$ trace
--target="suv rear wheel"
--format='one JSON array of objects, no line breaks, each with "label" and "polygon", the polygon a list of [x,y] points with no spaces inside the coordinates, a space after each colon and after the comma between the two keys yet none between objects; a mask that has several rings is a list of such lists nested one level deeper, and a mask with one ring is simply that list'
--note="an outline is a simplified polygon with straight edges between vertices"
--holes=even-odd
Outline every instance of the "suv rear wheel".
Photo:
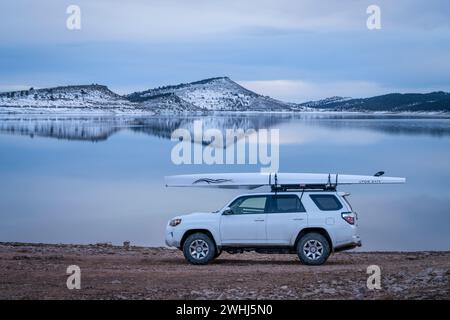
[{"label": "suv rear wheel", "polygon": [[183,245],[183,252],[186,259],[189,263],[197,265],[207,264],[215,257],[216,253],[215,245],[212,239],[207,235],[203,233],[195,233],[189,236],[188,236]]},{"label": "suv rear wheel", "polygon": [[330,254],[330,247],[328,242],[326,238],[322,235],[318,233],[308,233],[302,237],[298,243],[297,248],[297,253],[302,263],[308,265],[321,265],[326,262]]}]

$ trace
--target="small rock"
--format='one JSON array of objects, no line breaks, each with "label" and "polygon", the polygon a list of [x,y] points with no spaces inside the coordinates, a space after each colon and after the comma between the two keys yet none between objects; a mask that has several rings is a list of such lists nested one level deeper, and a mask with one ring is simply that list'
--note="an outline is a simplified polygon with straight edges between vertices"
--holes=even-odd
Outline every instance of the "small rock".
[{"label": "small rock", "polygon": [[332,288],[327,288],[323,290],[323,293],[328,294],[335,294],[336,292],[336,290]]},{"label": "small rock", "polygon": [[108,242],[103,242],[105,243],[96,243],[95,246],[100,247],[112,247],[112,243]]},{"label": "small rock", "polygon": [[117,280],[113,280],[112,282],[111,280],[111,284],[121,284],[121,281]]}]

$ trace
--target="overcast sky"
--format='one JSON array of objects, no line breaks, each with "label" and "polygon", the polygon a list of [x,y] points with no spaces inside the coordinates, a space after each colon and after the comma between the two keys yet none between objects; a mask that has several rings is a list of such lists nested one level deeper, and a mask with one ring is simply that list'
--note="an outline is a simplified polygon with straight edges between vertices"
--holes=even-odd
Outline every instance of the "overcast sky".
[{"label": "overcast sky", "polygon": [[[271,0],[139,0],[119,1],[93,0],[52,1],[1,0],[0,8],[0,91],[73,84],[102,83],[121,94],[162,85],[193,81],[213,76],[226,76],[259,93],[290,101],[303,101],[336,95],[362,97],[392,92],[424,92],[436,90],[450,91],[450,1],[395,0],[387,1],[346,0],[327,1]],[[81,30],[66,29],[67,7],[76,3],[81,9]],[[369,30],[366,25],[367,15],[366,10],[373,3],[381,8],[381,30]]]}]

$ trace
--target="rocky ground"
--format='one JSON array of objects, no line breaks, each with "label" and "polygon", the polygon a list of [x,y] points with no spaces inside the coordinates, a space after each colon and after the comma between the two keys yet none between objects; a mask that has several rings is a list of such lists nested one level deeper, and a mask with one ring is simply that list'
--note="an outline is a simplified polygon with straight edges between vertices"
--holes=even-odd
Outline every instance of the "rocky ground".
[{"label": "rocky ground", "polygon": [[[339,253],[332,255],[325,266],[313,267],[301,265],[295,255],[264,255],[253,253],[231,255],[224,253],[208,266],[193,266],[186,263],[180,251],[162,248],[120,247],[107,244],[85,245],[63,245],[0,243],[0,299],[450,299],[450,252],[421,252],[405,253],[401,252]],[[66,270],[69,265],[78,265],[81,269],[81,290],[69,290],[66,285],[67,277]],[[378,265],[381,269],[381,290],[369,290],[366,285],[368,265]]]}]

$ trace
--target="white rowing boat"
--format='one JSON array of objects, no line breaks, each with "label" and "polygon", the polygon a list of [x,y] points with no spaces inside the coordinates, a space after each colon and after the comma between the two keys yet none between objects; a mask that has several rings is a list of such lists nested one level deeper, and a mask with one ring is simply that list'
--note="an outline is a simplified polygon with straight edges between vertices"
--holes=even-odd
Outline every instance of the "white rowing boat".
[{"label": "white rowing boat", "polygon": [[354,175],[323,173],[225,173],[203,174],[196,174],[165,176],[165,182],[167,187],[207,187],[233,189],[253,189],[264,186],[269,186],[273,188],[288,189],[307,189],[311,188],[318,189],[334,189],[339,185],[368,184],[397,184],[406,182],[406,178],[396,177],[388,177],[382,176],[382,172],[372,176],[364,175]]}]

